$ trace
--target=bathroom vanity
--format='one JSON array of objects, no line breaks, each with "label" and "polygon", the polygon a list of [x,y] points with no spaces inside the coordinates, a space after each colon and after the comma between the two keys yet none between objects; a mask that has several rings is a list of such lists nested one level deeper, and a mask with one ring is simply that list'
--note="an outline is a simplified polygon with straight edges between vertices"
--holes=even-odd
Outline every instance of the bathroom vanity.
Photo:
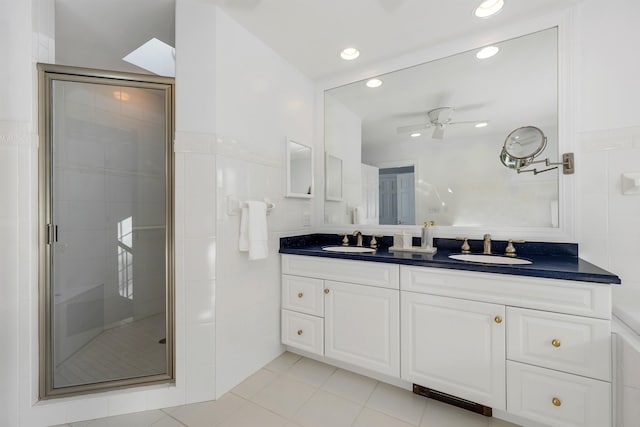
[{"label": "bathroom vanity", "polygon": [[378,378],[403,381],[405,386],[414,385],[414,391],[426,389],[475,403],[488,415],[492,407],[496,415],[524,424],[603,427],[611,425],[611,284],[621,283],[619,278],[572,255],[527,255],[533,264],[522,266],[506,266],[450,260],[450,251],[440,248],[437,255],[392,253],[383,247],[370,254],[343,254],[323,251],[319,240],[281,241],[282,265],[282,341],[290,350],[331,363],[341,363]]}]

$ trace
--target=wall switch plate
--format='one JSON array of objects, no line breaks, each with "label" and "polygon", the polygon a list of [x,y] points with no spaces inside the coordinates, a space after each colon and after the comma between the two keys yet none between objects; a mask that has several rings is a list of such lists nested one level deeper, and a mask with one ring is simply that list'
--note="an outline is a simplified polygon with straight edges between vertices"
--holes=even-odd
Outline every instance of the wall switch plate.
[{"label": "wall switch plate", "polygon": [[303,214],[302,220],[303,218],[303,226],[311,226],[311,217],[310,213],[306,212]]},{"label": "wall switch plate", "polygon": [[625,195],[640,195],[640,175],[639,171],[634,173],[624,173],[621,175],[621,179],[622,193]]}]

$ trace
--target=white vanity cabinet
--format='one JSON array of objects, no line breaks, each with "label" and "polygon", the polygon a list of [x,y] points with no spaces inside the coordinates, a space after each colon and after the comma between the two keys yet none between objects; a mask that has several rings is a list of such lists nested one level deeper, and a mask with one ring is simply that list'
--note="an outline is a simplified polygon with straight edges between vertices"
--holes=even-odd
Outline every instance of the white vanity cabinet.
[{"label": "white vanity cabinet", "polygon": [[297,255],[282,255],[282,343],[305,354],[314,354],[329,361],[339,361],[408,385],[412,383],[443,393],[493,408],[495,415],[526,426],[610,427],[612,414],[611,389],[611,315],[612,293],[610,285],[596,283],[437,268]]},{"label": "white vanity cabinet", "polygon": [[376,372],[394,377],[400,376],[399,299],[399,269],[398,265],[292,255],[282,255],[282,341],[285,345],[311,353],[347,363]]},{"label": "white vanity cabinet", "polygon": [[552,426],[575,427],[606,427],[611,425],[611,290],[609,285],[550,279],[419,267],[401,266],[401,288],[402,378],[430,388],[502,410],[521,419]]}]

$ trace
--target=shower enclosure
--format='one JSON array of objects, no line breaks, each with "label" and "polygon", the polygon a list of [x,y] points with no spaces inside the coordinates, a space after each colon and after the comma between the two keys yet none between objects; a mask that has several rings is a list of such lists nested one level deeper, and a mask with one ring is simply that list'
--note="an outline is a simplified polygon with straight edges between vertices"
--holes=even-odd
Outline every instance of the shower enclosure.
[{"label": "shower enclosure", "polygon": [[173,149],[173,110],[174,80],[168,78],[39,64],[40,170],[39,206],[40,276],[40,397],[48,398],[148,383],[173,381],[174,376],[173,277]]}]

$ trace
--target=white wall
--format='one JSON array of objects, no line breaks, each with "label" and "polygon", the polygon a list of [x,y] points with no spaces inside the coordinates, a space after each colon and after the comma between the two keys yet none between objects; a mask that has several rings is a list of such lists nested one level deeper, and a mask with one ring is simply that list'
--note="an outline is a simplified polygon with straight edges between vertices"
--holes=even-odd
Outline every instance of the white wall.
[{"label": "white wall", "polygon": [[[285,145],[287,137],[306,144],[313,144],[314,88],[309,80],[264,44],[222,12],[218,11],[215,25],[217,32],[215,79],[216,83],[217,163],[217,204],[216,299],[216,395],[220,396],[282,352],[280,341],[280,258],[278,252],[280,237],[308,233],[310,228],[304,226],[304,214],[311,215],[311,200],[285,198]],[[269,197],[276,206],[268,217],[269,239],[268,259],[249,261],[246,253],[238,253],[239,215],[229,215],[228,198],[238,200],[260,200]]]},{"label": "white wall", "polygon": [[640,3],[633,0],[613,0],[602,7],[602,3],[595,0],[586,0],[577,7],[577,29],[578,41],[574,54],[576,58],[573,76],[577,83],[576,91],[578,96],[575,103],[577,136],[576,173],[578,180],[577,204],[578,234],[580,253],[582,257],[619,275],[625,288],[640,290],[640,270],[638,263],[640,254],[640,195],[622,195],[620,177],[623,172],[640,172],[640,117],[638,103],[640,96],[640,57],[637,52],[640,41]]}]

